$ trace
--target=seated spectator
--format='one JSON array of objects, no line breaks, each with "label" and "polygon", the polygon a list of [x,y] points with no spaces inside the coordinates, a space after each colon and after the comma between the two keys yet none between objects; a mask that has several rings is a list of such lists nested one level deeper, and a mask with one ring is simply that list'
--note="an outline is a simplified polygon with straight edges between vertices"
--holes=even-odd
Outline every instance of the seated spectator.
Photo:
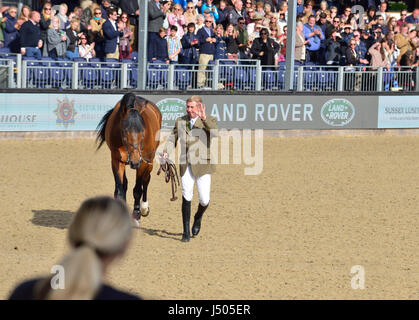
[{"label": "seated spectator", "polygon": [[307,46],[307,53],[306,62],[318,63],[321,61],[322,57],[319,56],[321,42],[324,38],[324,35],[319,26],[315,25],[315,16],[311,15],[308,20],[308,22],[304,26],[303,32],[305,37],[309,42]]},{"label": "seated spectator", "polygon": [[172,25],[177,27],[177,35],[178,39],[182,38],[184,34],[184,31],[185,19],[183,15],[183,9],[181,5],[176,3],[173,9],[173,12],[169,13],[167,17],[169,25],[169,29]]},{"label": "seated spectator", "polygon": [[51,13],[52,7],[50,2],[46,2],[43,7],[41,14],[40,26],[41,30],[41,40],[43,41],[42,54],[44,56],[48,56],[47,39],[47,32],[51,24]]},{"label": "seated spectator", "polygon": [[128,16],[126,13],[122,13],[119,19],[118,20],[118,24],[121,24],[123,35],[120,39],[120,59],[130,59],[131,57],[131,45],[132,41],[134,38],[133,30],[130,25],[130,21]]},{"label": "seated spectator", "polygon": [[262,23],[263,17],[257,13],[255,13],[252,18],[252,22],[247,25],[247,31],[249,35],[253,33],[255,30],[256,25],[262,25]]},{"label": "seated spectator", "polygon": [[365,28],[369,29],[370,31],[372,30],[374,25],[377,24],[377,19],[378,17],[376,15],[376,8],[372,6],[370,6],[367,11],[367,13],[363,18],[363,22],[362,27]]},{"label": "seated spectator", "polygon": [[213,3],[213,0],[206,0],[203,4],[201,8],[201,13],[204,14],[205,10],[208,9],[210,15],[212,16],[214,23],[219,19],[219,14],[217,8]]},{"label": "seated spectator", "polygon": [[419,24],[419,8],[417,8],[413,10],[412,14],[406,17],[406,23],[411,24]]},{"label": "seated spectator", "polygon": [[15,27],[17,23],[17,7],[13,6],[10,6],[7,11],[7,12],[3,14],[3,18],[1,19],[2,23],[2,30],[4,38],[4,47],[9,48],[12,53],[18,53],[20,50],[20,46],[19,31]]},{"label": "seated spectator", "polygon": [[49,57],[55,58],[59,57],[62,58],[66,56],[67,47],[70,42],[67,38],[66,33],[60,29],[60,21],[59,17],[55,16],[52,19],[49,29],[47,31],[46,43],[44,47],[47,47],[47,52]]},{"label": "seated spectator", "polygon": [[66,30],[68,26],[69,26],[71,21],[67,15],[68,7],[65,3],[61,3],[59,6],[59,10],[56,16],[58,16],[60,20],[60,30]]},{"label": "seated spectator", "polygon": [[70,28],[66,29],[66,35],[69,40],[66,53],[66,57],[69,59],[79,58],[78,48],[79,42],[79,38],[82,34],[80,31],[80,20],[77,18],[73,18],[73,19],[70,23]]},{"label": "seated spectator", "polygon": [[180,39],[177,37],[178,30],[177,26],[174,25],[170,27],[169,35],[167,37],[168,52],[168,56],[170,61],[170,63],[177,63],[179,59],[179,54],[182,48]]},{"label": "seated spectator", "polygon": [[387,27],[386,25],[387,29],[386,35],[387,34],[389,33],[387,32],[393,31],[394,33],[394,31],[397,26],[397,21],[396,17],[391,16],[388,18]]},{"label": "seated spectator", "polygon": [[226,39],[224,35],[224,30],[223,26],[220,24],[216,26],[215,32],[215,36],[217,41],[216,43],[214,56],[214,60],[224,59],[228,59],[227,52],[227,45],[225,39]]},{"label": "seated spectator", "polygon": [[22,26],[20,29],[20,39],[21,53],[29,57],[33,57],[37,59],[41,59],[42,55],[40,50],[43,44],[41,38],[41,32],[39,24],[41,18],[40,13],[36,11],[32,11],[29,20],[22,24]]},{"label": "seated spectator", "polygon": [[119,59],[120,55],[119,54],[119,47],[120,39],[123,35],[122,29],[122,25],[117,23],[117,13],[116,9],[110,9],[107,13],[108,18],[102,26],[103,34],[105,39],[104,48],[105,53],[107,58]]},{"label": "seated spectator", "polygon": [[182,49],[179,58],[181,64],[198,64],[198,59],[199,53],[198,55],[199,43],[198,38],[195,34],[195,24],[191,22],[187,27],[187,33],[182,37],[181,41]]},{"label": "seated spectator", "polygon": [[261,65],[266,66],[273,66],[275,63],[275,56],[277,52],[278,52],[280,48],[278,44],[274,40],[269,38],[269,33],[267,29],[263,28],[260,32],[260,37],[256,38],[253,43],[251,50],[254,59],[258,59],[261,61]]},{"label": "seated spectator", "polygon": [[314,2],[313,0],[309,0],[305,2],[304,7],[303,15],[302,19],[303,23],[307,23],[309,19],[309,18],[312,14],[314,16],[313,8],[314,4]]},{"label": "seated spectator", "polygon": [[14,300],[137,300],[141,298],[132,294],[118,290],[104,283],[105,277],[111,264],[121,258],[126,252],[132,237],[132,220],[128,209],[124,203],[109,197],[98,197],[85,200],[76,213],[68,230],[68,238],[70,245],[70,251],[58,264],[63,267],[64,288],[52,288],[53,275],[48,275],[43,278],[32,279],[19,284],[13,291],[9,299]]},{"label": "seated spectator", "polygon": [[304,7],[303,0],[297,0],[297,15],[302,14],[300,15],[304,15]]},{"label": "seated spectator", "polygon": [[168,47],[166,37],[166,29],[162,28],[160,28],[159,34],[158,32],[159,37],[155,39],[154,40],[151,44],[150,50],[149,61],[152,62],[157,60],[162,61],[168,64],[170,62],[168,54]]},{"label": "seated spectator", "polygon": [[88,44],[88,39],[86,35],[84,34],[83,34],[78,38],[80,39],[80,43],[78,49],[80,58],[86,58],[84,59],[88,60],[92,58],[96,57],[96,53],[94,49],[95,47],[95,43]]},{"label": "seated spectator", "polygon": [[189,25],[191,23],[197,23],[197,18],[198,14],[192,1],[191,1],[187,3],[186,11],[184,14],[185,25]]}]

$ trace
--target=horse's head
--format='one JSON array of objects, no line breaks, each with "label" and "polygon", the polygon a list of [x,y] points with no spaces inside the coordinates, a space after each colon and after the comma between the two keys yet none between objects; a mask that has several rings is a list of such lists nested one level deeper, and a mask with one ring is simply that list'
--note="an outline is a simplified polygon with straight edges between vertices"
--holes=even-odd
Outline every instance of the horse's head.
[{"label": "horse's head", "polygon": [[134,94],[128,96],[128,98],[121,101],[121,129],[122,143],[124,144],[127,154],[127,164],[129,164],[132,169],[138,169],[143,159],[142,160],[141,152],[142,154],[145,125],[144,121],[139,111],[139,105]]}]

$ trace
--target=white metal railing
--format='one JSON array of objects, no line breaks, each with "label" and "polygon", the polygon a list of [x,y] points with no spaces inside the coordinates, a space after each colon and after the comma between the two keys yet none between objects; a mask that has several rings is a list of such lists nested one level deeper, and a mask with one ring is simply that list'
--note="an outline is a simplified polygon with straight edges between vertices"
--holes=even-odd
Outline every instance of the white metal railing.
[{"label": "white metal railing", "polygon": [[[101,61],[97,59],[72,61],[47,58],[39,60],[22,59],[22,55],[12,55],[4,56],[0,55],[0,64],[8,67],[8,88],[55,88],[88,90],[97,89],[115,90],[129,88],[137,89],[138,77],[138,66],[136,62],[128,60],[121,62],[115,60]],[[285,64],[274,66],[261,66],[259,60],[215,60],[206,65],[192,65],[168,64],[158,61],[147,64],[146,90],[183,90],[191,91],[195,90],[240,91],[285,91],[285,80],[286,68]],[[419,91],[419,75],[417,67],[411,68],[394,67],[389,70],[367,66],[360,66],[354,67],[340,66],[296,65],[294,69],[293,88],[297,91],[311,91],[328,92],[341,91],[378,92],[394,90],[413,91]]]}]

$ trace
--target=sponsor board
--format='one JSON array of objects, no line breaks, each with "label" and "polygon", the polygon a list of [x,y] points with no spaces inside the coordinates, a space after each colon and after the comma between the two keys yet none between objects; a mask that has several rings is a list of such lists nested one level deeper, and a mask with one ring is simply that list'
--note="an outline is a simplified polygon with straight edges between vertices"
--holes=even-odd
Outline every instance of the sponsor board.
[{"label": "sponsor board", "polygon": [[379,97],[378,116],[378,128],[419,128],[419,96],[388,96],[384,97]]},{"label": "sponsor board", "polygon": [[[263,95],[218,95],[202,94],[207,114],[216,117],[218,121],[219,128],[231,129],[357,129],[377,128],[377,114],[378,96],[364,96],[344,97],[335,96]],[[95,130],[101,118],[110,109],[122,98],[123,94],[38,94],[0,94],[0,131],[90,131]],[[177,118],[185,114],[186,110],[186,100],[190,95],[150,95],[146,94],[141,96],[155,103],[159,108],[162,114],[162,129],[168,129],[172,128]]]}]

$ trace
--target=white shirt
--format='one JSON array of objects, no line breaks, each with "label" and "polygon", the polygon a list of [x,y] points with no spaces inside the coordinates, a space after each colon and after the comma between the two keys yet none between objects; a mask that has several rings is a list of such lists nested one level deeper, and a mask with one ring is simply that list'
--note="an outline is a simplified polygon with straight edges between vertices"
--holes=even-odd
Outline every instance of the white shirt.
[{"label": "white shirt", "polygon": [[[118,31],[116,21],[112,20],[110,20],[111,23],[115,30],[116,31]],[[118,44],[119,42],[119,37],[118,35],[117,42]]]}]

